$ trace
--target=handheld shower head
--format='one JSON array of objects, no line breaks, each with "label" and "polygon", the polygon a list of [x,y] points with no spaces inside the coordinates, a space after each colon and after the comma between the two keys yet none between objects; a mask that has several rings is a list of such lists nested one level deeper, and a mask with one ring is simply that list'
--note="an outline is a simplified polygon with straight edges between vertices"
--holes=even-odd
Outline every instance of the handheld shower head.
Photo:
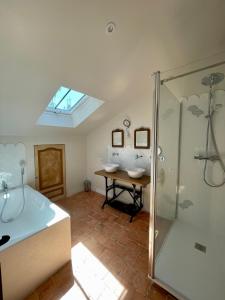
[{"label": "handheld shower head", "polygon": [[24,175],[25,169],[25,160],[20,160],[20,164],[19,162],[21,169],[21,175]]}]

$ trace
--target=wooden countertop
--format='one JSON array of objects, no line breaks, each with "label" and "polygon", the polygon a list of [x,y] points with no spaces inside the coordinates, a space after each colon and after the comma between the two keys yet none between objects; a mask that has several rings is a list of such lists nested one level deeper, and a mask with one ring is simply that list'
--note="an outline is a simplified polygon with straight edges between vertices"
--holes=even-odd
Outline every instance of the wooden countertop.
[{"label": "wooden countertop", "polygon": [[129,177],[126,171],[119,170],[115,172],[111,173],[104,170],[100,170],[95,172],[96,175],[107,177],[109,178],[118,180],[127,182],[133,184],[145,187],[146,186],[150,183],[150,176],[145,175],[138,179],[133,178]]}]

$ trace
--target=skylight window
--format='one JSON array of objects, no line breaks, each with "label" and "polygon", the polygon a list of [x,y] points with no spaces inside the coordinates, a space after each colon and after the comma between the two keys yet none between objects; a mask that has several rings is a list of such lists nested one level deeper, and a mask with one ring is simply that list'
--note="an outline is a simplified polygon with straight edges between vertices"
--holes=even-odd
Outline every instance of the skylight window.
[{"label": "skylight window", "polygon": [[104,101],[98,99],[82,93],[63,86],[61,86],[57,91],[47,106],[45,110],[37,120],[37,125],[42,126],[50,126],[63,127],[74,128],[78,126],[83,122],[90,116],[102,105],[103,105]]},{"label": "skylight window", "polygon": [[67,113],[71,113],[86,95],[82,93],[62,86],[58,90],[51,100],[49,104],[48,103],[47,111],[60,112]]}]

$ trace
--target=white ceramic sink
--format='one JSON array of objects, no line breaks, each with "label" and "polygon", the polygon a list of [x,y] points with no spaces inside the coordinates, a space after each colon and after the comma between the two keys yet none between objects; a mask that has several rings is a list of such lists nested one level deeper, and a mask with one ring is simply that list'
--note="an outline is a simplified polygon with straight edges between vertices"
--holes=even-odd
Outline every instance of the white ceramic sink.
[{"label": "white ceramic sink", "polygon": [[105,171],[108,172],[113,173],[111,172],[116,172],[119,167],[119,164],[108,163],[103,166]]},{"label": "white ceramic sink", "polygon": [[133,168],[135,169],[131,169],[129,170],[128,168],[127,172],[129,176],[129,177],[134,178],[140,178],[144,175],[145,171],[145,169],[141,168]]}]

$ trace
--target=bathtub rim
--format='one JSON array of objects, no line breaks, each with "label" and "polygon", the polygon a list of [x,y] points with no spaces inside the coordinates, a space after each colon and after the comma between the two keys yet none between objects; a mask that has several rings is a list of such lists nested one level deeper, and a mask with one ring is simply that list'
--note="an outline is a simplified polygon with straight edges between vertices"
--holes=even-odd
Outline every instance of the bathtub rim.
[{"label": "bathtub rim", "polygon": [[[12,240],[10,235],[10,240],[6,243],[1,246],[0,247],[0,256],[2,252],[19,243],[24,241],[26,239],[33,236],[38,233],[43,231],[54,225],[59,223],[68,218],[68,219],[72,219],[71,218],[68,212],[63,209],[58,205],[54,202],[49,199],[38,191],[26,184],[24,185],[22,185],[9,189],[9,191],[11,190],[15,190],[18,188],[22,188],[23,186],[33,193],[37,193],[41,195],[49,206],[48,209],[52,209],[53,210],[50,206],[51,204],[57,210],[61,211],[63,215],[63,216],[60,217],[60,219],[54,221],[52,224],[48,225],[47,224],[43,227],[42,227],[38,230],[31,233],[29,233],[25,234],[22,238],[18,237],[16,239]],[[0,221],[0,224],[6,224]],[[0,194],[3,193],[4,195],[4,192],[0,192]],[[4,234],[8,234],[7,231],[6,233],[2,233]],[[9,245],[7,245],[8,243],[9,242]],[[12,243],[10,243],[11,240]]]}]

